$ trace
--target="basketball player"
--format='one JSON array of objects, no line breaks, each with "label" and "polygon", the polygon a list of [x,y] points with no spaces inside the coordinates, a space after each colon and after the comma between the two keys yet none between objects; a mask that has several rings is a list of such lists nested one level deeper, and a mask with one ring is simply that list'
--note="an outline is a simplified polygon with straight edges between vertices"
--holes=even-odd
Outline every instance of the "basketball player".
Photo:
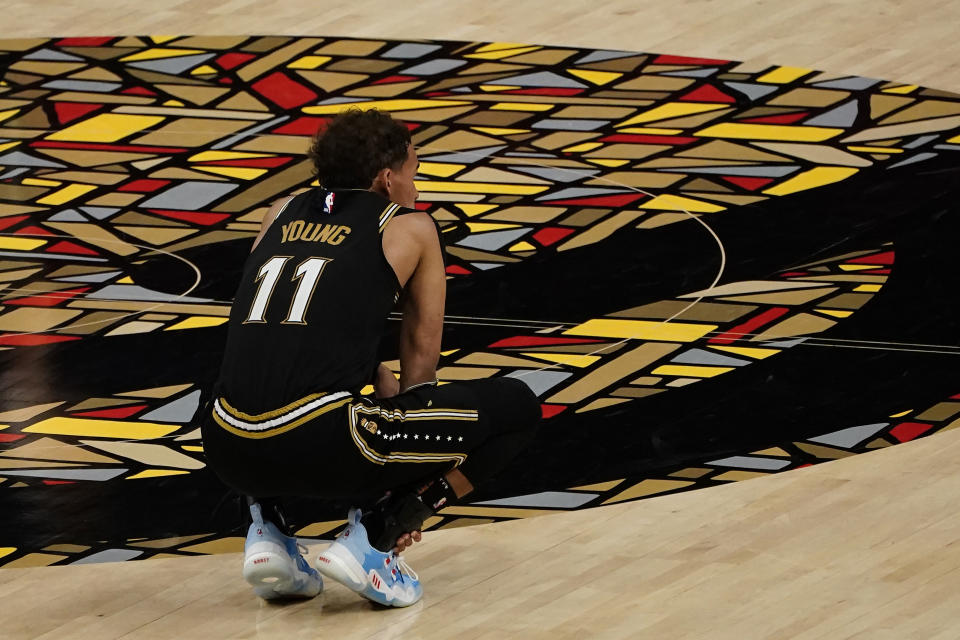
[{"label": "basketball player", "polygon": [[[320,186],[278,203],[268,211],[249,257],[231,311],[228,338],[218,387],[202,427],[206,457],[223,482],[249,497],[252,523],[247,535],[243,574],[262,598],[313,597],[322,589],[321,576],[305,562],[273,499],[284,494],[345,499],[367,509],[351,508],[345,532],[316,560],[316,569],[376,603],[408,607],[423,595],[418,578],[400,558],[400,552],[419,539],[422,521],[468,494],[520,452],[531,439],[541,414],[537,398],[524,383],[511,377],[436,384],[445,301],[445,270],[439,232],[430,215],[413,209],[418,193],[413,183],[419,164],[407,127],[376,110],[351,110],[338,115],[313,141],[310,153]],[[399,347],[400,379],[375,358],[389,313],[397,307],[402,313]],[[360,388],[373,383],[376,397],[360,396]],[[359,505],[364,496],[381,497],[375,504]]]}]

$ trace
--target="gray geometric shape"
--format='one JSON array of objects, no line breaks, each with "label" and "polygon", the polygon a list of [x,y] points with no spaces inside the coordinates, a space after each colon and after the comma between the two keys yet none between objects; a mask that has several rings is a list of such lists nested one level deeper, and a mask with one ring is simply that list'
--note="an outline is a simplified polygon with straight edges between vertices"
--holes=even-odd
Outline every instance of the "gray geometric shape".
[{"label": "gray geometric shape", "polygon": [[511,170],[524,173],[529,174],[549,180],[553,182],[561,182],[565,183],[577,181],[597,174],[600,170],[582,169],[571,169],[559,167],[539,167],[517,166],[510,166]]},{"label": "gray geometric shape", "polygon": [[198,407],[201,395],[201,391],[198,389],[189,394],[149,412],[140,418],[144,420],[161,422],[182,423],[190,421],[193,417]]},{"label": "gray geometric shape", "polygon": [[85,206],[81,207],[81,211],[99,220],[104,220],[114,215],[120,211],[120,208],[108,207]]},{"label": "gray geometric shape", "polygon": [[504,266],[504,264],[500,263],[470,262],[471,265],[478,268],[482,270],[489,270],[500,267]]},{"label": "gray geometric shape", "polygon": [[189,182],[179,184],[163,191],[138,206],[142,208],[151,209],[164,209],[194,211],[201,209],[227,194],[239,188],[239,185],[231,183]]},{"label": "gray geometric shape", "polygon": [[844,78],[827,81],[814,84],[813,86],[820,88],[829,88],[855,90],[862,90],[873,86],[881,81],[871,78],[853,76],[855,77]]},{"label": "gray geometric shape", "polygon": [[18,167],[20,168],[11,169],[1,174],[0,175],[0,179],[8,179],[16,177],[25,173],[30,173],[31,169],[24,167]]},{"label": "gray geometric shape", "polygon": [[40,258],[47,260],[62,260],[92,262],[106,262],[106,259],[86,256],[68,255],[50,253],[28,252],[14,252],[0,251],[0,256],[23,258],[27,257]]},{"label": "gray geometric shape", "polygon": [[61,61],[83,61],[83,58],[61,52],[45,48],[34,52],[24,57],[25,60]]},{"label": "gray geometric shape", "polygon": [[672,359],[672,362],[687,364],[695,364],[725,366],[731,366],[735,367],[750,364],[750,361],[731,357],[702,349],[694,348],[680,354]]},{"label": "gray geometric shape", "polygon": [[380,56],[387,58],[409,59],[421,57],[442,48],[441,45],[414,43],[402,43],[395,46]]},{"label": "gray geometric shape", "polygon": [[956,151],[960,151],[960,145],[943,144],[941,145],[935,145],[934,148],[939,150]]},{"label": "gray geometric shape", "polygon": [[119,284],[115,285],[109,285],[97,291],[85,294],[88,299],[98,299],[121,300],[174,302],[211,302],[211,300],[186,296],[177,296],[147,289],[138,285]]},{"label": "gray geometric shape", "polygon": [[435,59],[398,72],[402,75],[414,75],[423,76],[434,75],[452,70],[467,64],[465,60],[445,59]]},{"label": "gray geometric shape", "polygon": [[888,426],[891,423],[875,423],[873,424],[862,425],[844,429],[816,437],[808,438],[809,441],[827,445],[849,449],[869,438]]},{"label": "gray geometric shape", "polygon": [[508,373],[505,377],[517,378],[524,382],[538,396],[544,393],[573,375],[572,373],[550,371],[548,370],[520,370]]},{"label": "gray geometric shape", "polygon": [[660,169],[659,171],[665,172],[713,174],[737,176],[782,177],[788,175],[797,171],[800,166],[767,166],[745,167],[741,166],[727,167],[708,167],[700,168],[694,167],[672,168]]},{"label": "gray geometric shape", "polygon": [[0,165],[11,166],[31,167],[52,168],[65,168],[67,165],[35,157],[20,151],[13,151],[0,156]]},{"label": "gray geometric shape", "polygon": [[591,188],[574,187],[562,189],[558,192],[539,197],[537,200],[551,200],[577,198],[583,197],[609,195],[629,192],[630,190],[619,189]]},{"label": "gray geometric shape", "polygon": [[193,68],[214,57],[217,54],[200,54],[154,60],[127,63],[132,67],[157,72],[169,74],[178,74]]},{"label": "gray geometric shape", "polygon": [[922,136],[908,143],[902,145],[904,148],[913,149],[928,143],[937,139],[940,136],[937,134],[928,135]]},{"label": "gray geometric shape", "polygon": [[681,77],[694,77],[698,78],[707,77],[716,73],[720,69],[716,68],[705,68],[685,71],[666,72],[658,75]]},{"label": "gray geometric shape", "polygon": [[470,503],[476,505],[503,506],[521,507],[544,508],[575,509],[596,498],[600,494],[548,491],[539,493],[523,495],[500,499]]},{"label": "gray geometric shape", "polygon": [[87,218],[74,209],[67,209],[56,214],[48,219],[49,221],[66,222],[72,222],[77,221],[84,222],[88,220]]},{"label": "gray geometric shape", "polygon": [[94,81],[72,80],[56,80],[45,83],[42,87],[52,89],[59,89],[69,91],[107,93],[112,92],[122,86],[118,83]]},{"label": "gray geometric shape", "polygon": [[473,234],[456,243],[456,245],[489,251],[495,251],[529,233],[530,228],[523,228],[521,229],[514,229]]},{"label": "gray geometric shape", "polygon": [[[244,139],[289,119],[289,116],[280,116],[280,117],[255,125],[211,146],[212,149],[228,148],[233,146]],[[357,100],[347,99],[348,102],[354,102]]]},{"label": "gray geometric shape", "polygon": [[829,111],[804,122],[803,125],[833,127],[849,127],[853,125],[858,114],[858,105],[856,100],[851,100]]},{"label": "gray geometric shape", "polygon": [[575,61],[575,64],[584,64],[634,56],[639,54],[635,52],[612,50],[598,50],[592,52],[581,58]]},{"label": "gray geometric shape", "polygon": [[806,336],[795,338],[769,342],[764,342],[759,346],[766,347],[771,347],[790,348],[798,345],[808,340],[809,337]]},{"label": "gray geometric shape", "polygon": [[748,96],[752,100],[756,100],[760,98],[776,91],[777,87],[765,85],[760,85],[736,82],[724,82],[726,86]]},{"label": "gray geometric shape", "polygon": [[38,470],[4,470],[4,476],[19,476],[49,478],[65,480],[106,481],[116,477],[128,471],[126,468],[86,469],[60,469]]},{"label": "gray geometric shape", "polygon": [[317,104],[321,105],[340,104],[344,103],[363,102],[371,101],[373,98],[347,97],[334,97],[318,102]]},{"label": "gray geometric shape", "polygon": [[553,158],[557,157],[553,154],[547,153],[521,152],[508,152],[503,155],[511,157],[530,157]]},{"label": "gray geometric shape", "polygon": [[546,119],[533,123],[532,128],[538,129],[561,130],[586,131],[592,131],[610,123],[610,120],[571,119]]},{"label": "gray geometric shape", "polygon": [[429,150],[429,144],[420,157],[425,157],[429,156],[429,161],[434,162],[471,163],[481,160],[505,148],[507,145],[502,145],[475,149],[451,153],[438,151],[435,153],[442,153],[443,155],[434,156],[429,154],[434,153]]},{"label": "gray geometric shape", "polygon": [[927,160],[937,156],[937,153],[927,152],[917,154],[895,164],[889,166],[888,169],[904,166]]},{"label": "gray geometric shape", "polygon": [[115,562],[123,562],[142,555],[145,551],[140,551],[128,549],[118,549],[109,549],[95,553],[70,563],[72,565],[92,564],[96,563]]},{"label": "gray geometric shape", "polygon": [[778,470],[790,465],[792,461],[780,459],[759,457],[735,456],[707,462],[707,464],[717,466],[764,470]]},{"label": "gray geometric shape", "polygon": [[519,76],[498,79],[496,83],[506,85],[514,85],[526,87],[546,87],[569,88],[585,88],[586,85],[555,73],[546,71],[532,73],[519,75]]},{"label": "gray geometric shape", "polygon": [[106,281],[120,275],[123,272],[117,271],[110,272],[107,272],[65,277],[56,279],[59,281],[91,283],[97,283]]}]

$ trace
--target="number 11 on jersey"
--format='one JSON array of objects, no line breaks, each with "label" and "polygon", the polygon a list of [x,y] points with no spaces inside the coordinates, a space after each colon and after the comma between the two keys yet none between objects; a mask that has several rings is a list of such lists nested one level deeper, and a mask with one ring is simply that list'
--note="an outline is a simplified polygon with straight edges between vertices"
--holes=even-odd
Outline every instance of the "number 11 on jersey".
[{"label": "number 11 on jersey", "polygon": [[[296,268],[292,279],[299,281],[288,311],[284,324],[306,324],[304,318],[316,287],[317,282],[325,267],[332,260],[328,258],[312,257],[301,262]],[[244,323],[266,323],[265,314],[277,283],[287,263],[292,258],[289,256],[275,256],[266,261],[259,270],[256,280],[259,285],[248,315]]]}]

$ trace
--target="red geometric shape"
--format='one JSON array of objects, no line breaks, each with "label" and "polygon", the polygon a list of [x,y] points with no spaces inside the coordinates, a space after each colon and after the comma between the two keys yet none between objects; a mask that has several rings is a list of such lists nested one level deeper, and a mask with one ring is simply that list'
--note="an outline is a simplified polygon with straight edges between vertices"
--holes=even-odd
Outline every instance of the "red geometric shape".
[{"label": "red geometric shape", "polygon": [[679,98],[682,101],[703,102],[736,103],[735,98],[721,91],[712,85],[703,85],[691,91]]},{"label": "red geometric shape", "polygon": [[0,433],[0,443],[9,442],[13,442],[17,440],[21,439],[25,437],[24,435],[16,434],[6,434]]},{"label": "red geometric shape", "polygon": [[153,91],[144,87],[131,87],[123,90],[119,93],[129,95],[156,96],[157,94]]},{"label": "red geometric shape", "polygon": [[588,344],[602,342],[604,340],[596,339],[555,337],[539,336],[517,336],[503,339],[489,345],[490,348],[522,347],[539,346],[577,344]]},{"label": "red geometric shape", "polygon": [[646,197],[646,194],[629,193],[615,195],[592,197],[557,200],[553,200],[548,203],[552,205],[554,204],[580,206],[620,207],[625,206]]},{"label": "red geometric shape", "polygon": [[464,268],[458,265],[450,265],[445,270],[446,274],[451,275],[469,275],[471,272]]},{"label": "red geometric shape", "polygon": [[223,84],[232,84],[233,80],[231,78],[227,77],[222,77],[218,79],[218,83]]},{"label": "red geometric shape", "polygon": [[419,211],[426,211],[432,207],[433,203],[429,202],[416,202],[414,208]]},{"label": "red geometric shape", "polygon": [[284,135],[299,135],[310,136],[314,135],[319,131],[325,129],[330,118],[312,117],[305,116],[296,119],[273,130],[272,133]]},{"label": "red geometric shape", "polygon": [[254,83],[252,87],[255,91],[284,109],[291,109],[302,105],[316,98],[317,94],[310,89],[292,80],[281,72],[275,72]]},{"label": "red geometric shape", "polygon": [[179,153],[187,151],[189,149],[176,147],[141,146],[135,145],[115,145],[99,143],[60,142],[43,140],[29,142],[30,147],[41,148],[75,149],[84,150],[113,151],[140,153]]},{"label": "red geometric shape", "polygon": [[564,411],[568,407],[565,405],[541,404],[541,413],[543,419],[548,419],[553,417]]},{"label": "red geometric shape", "polygon": [[746,177],[742,176],[723,176],[723,179],[742,188],[752,191],[762,188],[775,181],[771,178]]},{"label": "red geometric shape", "polygon": [[53,245],[46,249],[46,252],[53,253],[62,253],[80,255],[99,255],[97,252],[69,241],[62,241]]},{"label": "red geometric shape", "polygon": [[291,161],[292,158],[288,156],[281,156],[279,157],[255,158],[228,160],[220,160],[208,161],[197,163],[199,165],[209,165],[219,166],[242,167],[272,168],[284,165]]},{"label": "red geometric shape", "polygon": [[867,264],[877,264],[890,265],[894,263],[895,257],[895,251],[887,251],[877,254],[869,255],[847,260],[848,263]]},{"label": "red geometric shape", "polygon": [[76,416],[88,417],[111,418],[122,419],[127,418],[145,409],[148,405],[143,404],[139,405],[127,406],[116,408],[81,412],[70,414]]},{"label": "red geometric shape", "polygon": [[229,214],[172,210],[166,210],[148,209],[148,212],[165,217],[202,225],[210,225],[218,223],[229,217]]},{"label": "red geometric shape", "polygon": [[729,344],[748,336],[756,329],[780,317],[788,312],[789,308],[779,307],[773,307],[753,317],[747,321],[716,337],[712,338],[707,341],[712,344]]},{"label": "red geometric shape", "polygon": [[29,216],[24,215],[22,216],[17,216],[4,218],[0,218],[0,230],[2,230],[15,225],[27,219]]},{"label": "red geometric shape", "polygon": [[32,346],[44,344],[76,340],[81,339],[77,336],[70,336],[51,334],[2,334],[0,337],[0,345],[23,346]]},{"label": "red geometric shape", "polygon": [[780,277],[788,278],[789,277],[794,277],[805,276],[809,274],[806,272],[787,272],[785,273],[780,274]]},{"label": "red geometric shape", "polygon": [[960,394],[957,394],[950,397],[951,400],[960,400]]},{"label": "red geometric shape", "polygon": [[103,106],[102,104],[88,103],[54,102],[54,109],[61,124],[65,124],[90,113]]},{"label": "red geometric shape", "polygon": [[421,79],[415,76],[399,75],[393,75],[373,82],[372,85],[386,84],[404,82]]},{"label": "red geometric shape", "polygon": [[583,89],[567,88],[548,88],[538,88],[511,90],[501,92],[505,94],[526,95],[568,96],[575,96],[583,92]]},{"label": "red geometric shape", "polygon": [[111,41],[114,37],[73,37],[63,38],[57,41],[56,46],[86,47],[99,47]]},{"label": "red geometric shape", "polygon": [[41,295],[13,299],[4,301],[4,304],[11,305],[42,307],[53,307],[80,294],[84,293],[90,290],[89,286],[73,289],[47,292]]},{"label": "red geometric shape", "polygon": [[859,272],[868,275],[887,275],[891,273],[891,269],[866,269]]},{"label": "red geometric shape", "polygon": [[687,144],[700,140],[696,137],[680,136],[649,135],[637,134],[615,134],[600,139],[599,142],[617,142],[628,143],[651,144],[663,144],[672,145]]},{"label": "red geometric shape", "polygon": [[672,64],[691,65],[705,65],[726,64],[729,60],[723,60],[703,58],[689,57],[669,55],[659,55],[653,62],[653,64],[661,64],[668,65]]},{"label": "red geometric shape", "polygon": [[239,53],[227,53],[218,57],[215,61],[217,65],[226,70],[232,69],[254,58],[255,56],[251,54]]},{"label": "red geometric shape", "polygon": [[42,483],[46,485],[56,485],[73,484],[77,483],[74,481],[52,480],[43,480]]},{"label": "red geometric shape", "polygon": [[932,428],[932,424],[912,422],[904,422],[893,428],[890,432],[899,442],[903,443],[914,439],[927,432]]},{"label": "red geometric shape", "polygon": [[152,179],[138,179],[125,184],[117,188],[118,191],[127,192],[134,192],[145,193],[155,191],[169,184],[170,180]]},{"label": "red geometric shape", "polygon": [[549,227],[537,231],[532,237],[543,246],[548,246],[555,243],[572,234],[575,230],[569,228]]},{"label": "red geometric shape", "polygon": [[803,119],[809,115],[809,112],[798,112],[800,113],[795,113],[775,115],[744,119],[740,121],[746,123],[771,124],[791,124]]},{"label": "red geometric shape", "polygon": [[49,236],[56,235],[51,232],[43,228],[30,225],[32,226],[25,227],[16,231],[14,235],[41,236]]},{"label": "red geometric shape", "polygon": [[403,123],[409,131],[413,131],[421,127],[421,123],[407,122]]}]

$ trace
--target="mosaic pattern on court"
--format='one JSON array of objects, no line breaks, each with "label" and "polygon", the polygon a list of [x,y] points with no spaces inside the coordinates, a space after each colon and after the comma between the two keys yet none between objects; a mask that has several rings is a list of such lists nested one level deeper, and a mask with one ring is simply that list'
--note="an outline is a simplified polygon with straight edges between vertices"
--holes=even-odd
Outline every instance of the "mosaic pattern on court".
[{"label": "mosaic pattern on court", "polygon": [[[348,107],[384,109],[407,122],[421,157],[419,206],[437,220],[446,241],[449,277],[461,278],[601,243],[618,232],[651,230],[682,223],[701,233],[692,216],[707,222],[731,209],[847,180],[867,168],[907,166],[960,150],[960,96],[932,89],[792,67],[753,68],[736,62],[653,54],[508,44],[379,41],[333,38],[159,36],[0,40],[6,71],[0,92],[0,349],[28,349],[32,346],[167,331],[200,330],[226,323],[230,301],[190,295],[196,283],[191,275],[174,294],[138,284],[136,266],[200,247],[253,239],[271,201],[312,184],[306,142],[331,114]],[[774,355],[849,318],[881,291],[893,267],[895,247],[887,243],[755,280],[737,281],[569,324],[544,322],[527,334],[507,334],[481,351],[447,344],[438,373],[442,381],[509,375],[523,378],[541,396],[545,418],[599,411],[713,378]],[[164,388],[138,389],[133,371],[130,391],[82,400],[0,405],[0,493],[25,486],[132,481],[196,472],[204,467],[198,434],[188,423],[201,397],[195,379]],[[432,526],[443,527],[631,499],[770,473],[910,439],[948,425],[889,422],[859,441],[795,443],[671,472],[668,477],[612,479],[595,485],[448,509]],[[9,551],[1,562],[69,562],[77,558],[124,559],[173,552],[205,552],[233,548],[218,533],[140,543],[115,552],[93,545],[59,545],[58,549]],[[324,535],[339,523],[311,524],[301,535]]]}]

